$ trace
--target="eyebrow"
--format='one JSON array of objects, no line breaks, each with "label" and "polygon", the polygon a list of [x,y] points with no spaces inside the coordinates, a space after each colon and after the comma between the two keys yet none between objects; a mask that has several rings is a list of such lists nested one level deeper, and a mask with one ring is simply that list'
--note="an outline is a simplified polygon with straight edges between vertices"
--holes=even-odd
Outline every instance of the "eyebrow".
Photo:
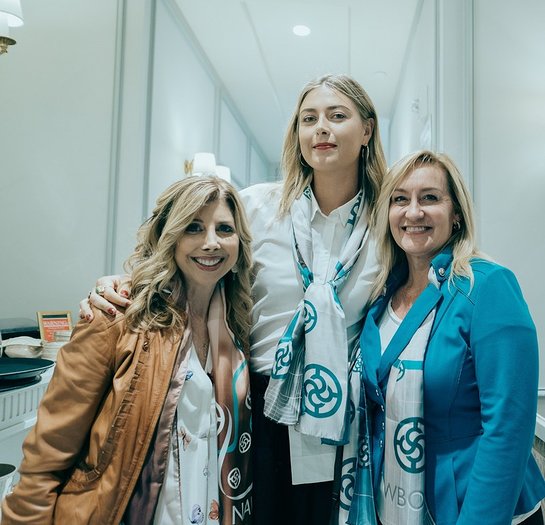
[{"label": "eyebrow", "polygon": [[[328,106],[325,110],[329,111],[337,109],[342,109],[346,111],[351,111],[349,108],[343,105],[334,105],[332,106]],[[307,112],[313,112],[318,111],[314,108],[304,108],[304,107],[300,109],[300,113]]]},{"label": "eyebrow", "polygon": [[[427,187],[420,190],[419,189],[420,192],[433,191],[441,191],[439,192],[445,191],[438,187]],[[398,191],[399,192],[407,192],[408,190],[402,187],[398,187],[394,189],[394,192]]]}]

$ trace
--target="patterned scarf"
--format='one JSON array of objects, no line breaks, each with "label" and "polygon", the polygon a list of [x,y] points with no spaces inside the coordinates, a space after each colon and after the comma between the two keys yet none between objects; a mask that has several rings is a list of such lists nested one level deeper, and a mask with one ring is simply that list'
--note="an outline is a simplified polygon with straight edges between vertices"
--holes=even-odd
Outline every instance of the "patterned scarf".
[{"label": "patterned scarf", "polygon": [[354,350],[348,348],[345,315],[338,295],[341,287],[346,281],[369,235],[366,221],[360,219],[364,209],[362,191],[358,196],[346,224],[346,235],[340,258],[336,265],[332,276],[324,283],[316,283],[310,265],[312,261],[312,239],[310,226],[312,209],[312,194],[308,186],[300,198],[295,201],[290,211],[293,229],[293,253],[303,282],[303,297],[278,344],[269,384],[265,396],[265,415],[276,422],[287,425],[296,425],[296,429],[304,434],[322,438],[329,444],[343,444],[347,442],[350,430],[348,409],[349,403],[349,363]]},{"label": "patterned scarf", "polygon": [[412,338],[390,370],[387,383],[384,458],[383,470],[380,488],[377,495],[377,511],[382,525],[433,525],[433,520],[429,514],[425,500],[425,450],[423,382],[423,366],[426,347],[436,311],[432,310]]},{"label": "patterned scarf", "polygon": [[[248,364],[242,350],[236,345],[234,337],[227,324],[223,280],[215,289],[209,308],[208,319],[208,328],[213,366],[214,385],[218,427],[218,469],[221,525],[249,525],[251,521],[251,498],[252,484],[251,461],[251,408]],[[154,440],[148,454],[136,487],[122,521],[126,525],[152,523],[164,478],[169,447],[172,440],[172,431],[176,432],[175,421],[177,407],[187,370],[187,362],[191,345],[190,330],[185,332],[179,351],[169,389],[155,433]]]},{"label": "patterned scarf", "polygon": [[251,524],[251,500],[252,484],[251,461],[251,418],[250,385],[248,364],[241,348],[236,345],[234,336],[227,326],[224,289],[223,282],[217,287],[211,302],[208,315],[208,327],[213,368],[218,427],[218,469],[220,504],[220,521],[221,525]]},{"label": "patterned scarf", "polygon": [[[347,523],[351,525],[376,525],[375,506],[382,525],[435,525],[425,502],[424,402],[423,395],[423,369],[424,357],[434,320],[436,303],[428,289],[438,289],[439,285],[434,268],[430,267],[428,277],[430,284],[417,300],[420,310],[420,319],[414,326],[411,336],[400,345],[389,343],[382,357],[391,363],[386,382],[384,447],[380,464],[375,472],[371,472],[369,422],[365,392],[363,387],[360,403],[360,454],[358,461],[355,489]],[[416,320],[411,310],[398,327],[391,343],[395,343],[396,335]],[[378,489],[375,495],[374,486]]]},{"label": "patterned scarf", "polygon": [[352,497],[350,503],[348,518],[345,522],[349,525],[377,525],[375,502],[373,487],[373,481],[371,469],[371,443],[369,433],[370,426],[366,400],[365,390],[362,385],[360,392],[359,416],[359,437],[357,463]]}]

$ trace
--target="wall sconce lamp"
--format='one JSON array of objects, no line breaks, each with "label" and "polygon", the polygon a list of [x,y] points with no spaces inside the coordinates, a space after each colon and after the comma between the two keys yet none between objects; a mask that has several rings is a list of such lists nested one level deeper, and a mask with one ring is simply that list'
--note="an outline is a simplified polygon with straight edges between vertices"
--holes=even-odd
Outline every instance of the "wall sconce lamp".
[{"label": "wall sconce lamp", "polygon": [[23,25],[22,9],[21,8],[20,0],[0,0],[0,55],[8,52],[8,46],[16,44],[15,40],[9,36],[9,27],[18,27]]},{"label": "wall sconce lamp", "polygon": [[231,182],[230,169],[225,166],[217,165],[215,159],[215,154],[202,152],[200,153],[195,153],[194,157],[192,161],[184,160],[184,171],[186,175],[214,175]]}]

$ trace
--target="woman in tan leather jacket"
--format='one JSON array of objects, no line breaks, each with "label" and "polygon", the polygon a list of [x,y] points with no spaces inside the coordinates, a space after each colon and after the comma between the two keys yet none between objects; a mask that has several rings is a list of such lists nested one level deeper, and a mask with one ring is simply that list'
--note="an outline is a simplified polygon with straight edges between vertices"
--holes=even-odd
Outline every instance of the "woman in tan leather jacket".
[{"label": "woman in tan leather jacket", "polygon": [[250,234],[241,203],[232,185],[215,177],[190,177],[172,185],[159,198],[152,216],[139,230],[138,245],[126,264],[133,277],[132,302],[125,312],[112,317],[96,310],[94,323],[79,322],[69,343],[62,348],[52,380],[39,408],[37,423],[25,441],[20,481],[2,505],[2,525],[19,524],[176,524],[196,523],[247,524],[251,522],[250,421],[249,377],[246,359],[250,321]]}]

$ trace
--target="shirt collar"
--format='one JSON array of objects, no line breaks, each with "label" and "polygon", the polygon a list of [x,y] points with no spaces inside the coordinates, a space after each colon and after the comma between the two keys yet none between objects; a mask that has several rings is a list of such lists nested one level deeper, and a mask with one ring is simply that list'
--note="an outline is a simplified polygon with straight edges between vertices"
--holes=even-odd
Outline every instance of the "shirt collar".
[{"label": "shirt collar", "polygon": [[[351,200],[332,211],[329,215],[329,217],[338,217],[339,221],[345,226],[350,217],[351,211],[359,196],[359,191]],[[320,213],[323,217],[327,217],[321,210],[312,190],[310,188],[311,198],[311,221],[314,220],[316,213]],[[363,201],[361,205],[364,205]]]}]

